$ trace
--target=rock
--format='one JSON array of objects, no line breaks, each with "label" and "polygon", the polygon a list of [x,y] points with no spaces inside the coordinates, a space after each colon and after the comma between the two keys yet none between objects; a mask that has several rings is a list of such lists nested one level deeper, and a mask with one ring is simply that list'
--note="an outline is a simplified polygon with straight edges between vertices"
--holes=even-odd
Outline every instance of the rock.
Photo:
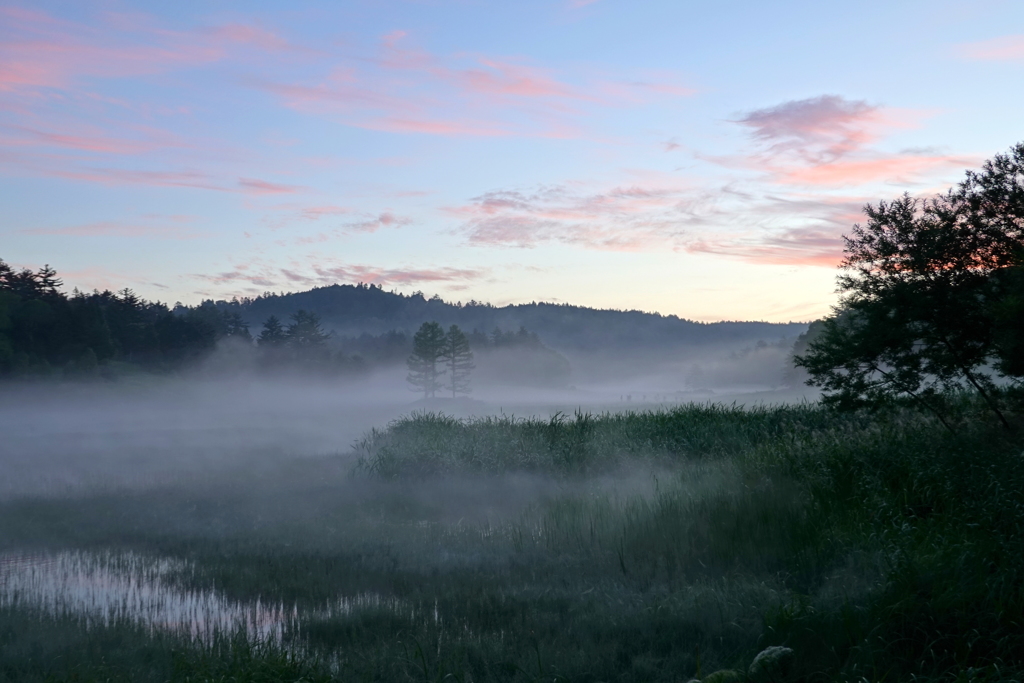
[{"label": "rock", "polygon": [[743,680],[743,675],[738,671],[730,669],[723,669],[714,672],[708,675],[703,679],[702,683],[738,683]]},{"label": "rock", "polygon": [[750,678],[754,681],[761,682],[777,681],[783,679],[788,672],[794,654],[792,649],[784,646],[771,646],[759,653],[752,662],[748,670]]}]

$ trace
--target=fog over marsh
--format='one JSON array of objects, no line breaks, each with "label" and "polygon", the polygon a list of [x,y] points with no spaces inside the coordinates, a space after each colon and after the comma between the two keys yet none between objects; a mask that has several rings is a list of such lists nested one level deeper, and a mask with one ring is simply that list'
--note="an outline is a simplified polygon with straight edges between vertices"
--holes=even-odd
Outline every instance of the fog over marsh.
[{"label": "fog over marsh", "polygon": [[[0,469],[0,500],[26,496],[79,495],[89,491],[137,489],[171,483],[201,482],[236,471],[248,475],[296,459],[308,461],[331,456],[332,462],[352,464],[351,445],[372,427],[382,427],[395,418],[418,411],[435,411],[457,416],[506,415],[547,417],[555,413],[600,412],[664,407],[691,401],[782,403],[814,396],[801,388],[766,390],[757,373],[781,375],[782,352],[759,350],[770,366],[755,369],[747,386],[733,382],[716,392],[702,382],[730,372],[742,382],[745,359],[718,358],[696,370],[681,363],[675,372],[621,378],[602,377],[589,385],[567,389],[493,385],[475,386],[470,398],[419,400],[404,382],[404,366],[379,371],[369,378],[340,381],[297,376],[260,377],[254,376],[209,377],[198,373],[172,378],[110,383],[8,383],[0,388]],[[698,385],[684,391],[686,374],[697,374]]]}]

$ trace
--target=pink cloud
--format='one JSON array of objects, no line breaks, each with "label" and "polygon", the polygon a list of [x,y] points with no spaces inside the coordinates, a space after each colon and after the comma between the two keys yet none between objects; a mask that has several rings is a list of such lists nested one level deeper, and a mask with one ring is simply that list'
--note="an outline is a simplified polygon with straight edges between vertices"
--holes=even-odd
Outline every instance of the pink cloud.
[{"label": "pink cloud", "polygon": [[387,132],[455,136],[496,136],[523,135],[557,137],[577,137],[581,134],[577,120],[587,107],[622,107],[657,97],[686,95],[693,92],[666,81],[589,79],[575,83],[551,70],[514,59],[477,55],[441,57],[407,46],[408,34],[401,30],[382,37],[378,56],[337,65],[317,83],[255,82],[256,86],[279,97],[286,107],[305,112],[333,117],[348,125]]},{"label": "pink cloud", "polygon": [[248,272],[245,267],[239,267],[234,270],[217,273],[212,275],[202,274],[193,275],[195,277],[215,283],[220,284],[239,282],[243,282],[263,287],[272,287],[280,285],[279,280]]},{"label": "pink cloud", "polygon": [[292,47],[283,37],[261,27],[243,24],[228,24],[209,30],[210,35],[217,39],[232,43],[255,46],[267,52],[278,52]]},{"label": "pink cloud", "polygon": [[530,98],[577,99],[589,100],[593,98],[567,84],[556,80],[540,69],[507,63],[487,58],[479,58],[479,65],[486,68],[452,69],[436,66],[430,70],[441,79],[458,84],[460,88],[468,92],[490,95]]},{"label": "pink cloud", "polygon": [[795,185],[843,186],[859,185],[879,181],[907,184],[915,183],[919,177],[927,174],[977,164],[976,160],[946,155],[917,155],[909,154],[860,159],[847,159],[805,167],[774,168],[776,182]]},{"label": "pink cloud", "polygon": [[294,240],[294,244],[301,245],[323,243],[332,239],[332,236],[326,233],[319,233],[314,235],[299,237]]},{"label": "pink cloud", "polygon": [[376,119],[372,118],[355,123],[360,127],[384,132],[424,134],[446,136],[469,136],[502,137],[514,134],[513,130],[492,124],[467,121],[438,120],[385,117]]},{"label": "pink cloud", "polygon": [[201,274],[194,277],[219,284],[246,283],[264,287],[278,287],[289,284],[306,287],[323,286],[340,282],[355,283],[361,282],[397,286],[442,282],[455,284],[480,280],[488,275],[487,269],[446,267],[427,268],[380,267],[361,264],[351,264],[308,262],[293,262],[290,267],[274,267],[258,261],[236,265],[232,270],[211,275]]},{"label": "pink cloud", "polygon": [[135,223],[129,223],[117,221],[99,221],[81,225],[58,228],[45,228],[27,229],[20,231],[26,234],[90,237],[97,236],[131,238],[152,238],[182,240],[188,240],[203,237],[202,233],[188,230],[179,225]]},{"label": "pink cloud", "polygon": [[759,264],[829,267],[834,269],[842,259],[843,244],[840,230],[815,227],[805,227],[785,230],[778,233],[743,239],[716,238],[695,240],[685,247],[689,253],[705,253],[732,257]]},{"label": "pink cloud", "polygon": [[374,233],[383,228],[393,227],[397,228],[412,224],[412,219],[407,217],[397,216],[390,212],[386,211],[371,219],[347,224],[347,227],[360,232]]},{"label": "pink cloud", "polygon": [[161,187],[181,187],[258,196],[298,193],[304,189],[300,186],[282,184],[254,178],[240,178],[233,182],[221,180],[205,172],[189,170],[148,170],[111,167],[82,166],[76,158],[57,155],[49,156],[38,154],[23,156],[8,154],[0,158],[0,162],[18,169],[19,173],[27,172],[44,176],[116,186],[147,185]]},{"label": "pink cloud", "polygon": [[28,126],[13,125],[8,127],[16,135],[0,138],[0,145],[9,146],[49,146],[95,153],[119,155],[136,155],[166,147],[185,147],[189,145],[166,131],[145,130],[143,137],[138,139],[110,136],[98,130],[83,130],[53,131],[43,130]]},{"label": "pink cloud", "polygon": [[207,174],[191,171],[153,171],[110,168],[93,168],[67,169],[48,167],[38,167],[39,171],[46,175],[73,180],[93,182],[109,185],[148,185],[168,187],[184,187],[225,192],[238,191],[227,188],[221,185]]},{"label": "pink cloud", "polygon": [[224,51],[215,44],[203,44],[182,35],[136,42],[116,41],[100,30],[88,26],[55,19],[41,12],[28,12],[14,8],[0,8],[0,17],[4,17],[7,28],[0,35],[4,38],[0,52],[0,90],[28,87],[63,87],[80,77],[117,78],[155,73],[170,68],[203,64],[220,59]]},{"label": "pink cloud", "polygon": [[334,216],[349,213],[350,209],[344,207],[333,205],[322,205],[303,208],[301,212],[302,217],[308,220],[318,220],[326,216]]},{"label": "pink cloud", "polygon": [[[203,66],[230,59],[244,58],[249,65],[258,63],[256,52],[272,54],[279,63],[281,50],[297,50],[275,32],[259,26],[239,23],[174,30],[159,25],[152,17],[139,13],[100,13],[86,21],[69,21],[43,12],[15,7],[0,7],[0,110],[11,112],[0,131],[0,165],[15,172],[114,185],[147,185],[185,187],[258,195],[293,193],[301,188],[249,177],[235,178],[233,173],[210,170],[210,160],[231,161],[244,154],[211,141],[191,140],[143,123],[155,117],[188,115],[187,106],[162,107],[88,91],[100,80],[132,78]],[[159,154],[171,150],[178,154],[187,149],[191,163]],[[85,164],[86,154],[111,159]],[[119,157],[144,157],[149,160],[127,162]],[[129,170],[128,165],[150,167],[146,170]]]},{"label": "pink cloud", "polygon": [[293,193],[298,191],[302,188],[296,186],[280,184],[258,179],[248,178],[239,178],[238,183],[244,193],[261,196],[265,195],[284,194]]},{"label": "pink cloud", "polygon": [[909,183],[924,175],[965,163],[965,159],[930,152],[914,151],[883,153],[872,149],[871,145],[891,129],[911,127],[925,112],[881,108],[856,100],[848,100],[831,94],[813,98],[785,102],[777,106],[751,111],[735,121],[749,129],[753,138],[762,148],[744,158],[720,161],[725,164],[766,171],[774,182],[787,185],[828,186],[853,186],[880,181]]},{"label": "pink cloud", "polygon": [[674,248],[683,233],[683,226],[694,221],[690,211],[692,199],[683,188],[625,186],[613,187],[598,193],[579,193],[562,186],[541,187],[533,192],[506,190],[490,192],[475,198],[467,205],[445,209],[449,213],[464,220],[460,230],[472,245],[532,247],[548,241],[602,250],[637,251],[655,248]]},{"label": "pink cloud", "polygon": [[960,54],[972,60],[987,61],[1017,61],[1024,60],[1024,35],[1017,34],[999,37],[977,42],[963,44],[957,47]]},{"label": "pink cloud", "polygon": [[350,265],[346,266],[312,266],[321,282],[334,281],[362,282],[386,285],[405,285],[429,282],[453,282],[478,280],[488,272],[482,269],[446,267],[438,268],[407,269],[403,268],[382,268],[360,265]]},{"label": "pink cloud", "polygon": [[803,157],[819,161],[836,159],[862,147],[877,137],[871,129],[881,122],[878,108],[861,101],[848,100],[834,95],[824,95],[819,97],[786,102],[776,106],[749,112],[735,122],[748,128],[755,139],[769,145],[768,150],[773,154],[796,151]]},{"label": "pink cloud", "polygon": [[225,59],[233,46],[252,46],[268,52],[281,51],[288,43],[272,32],[257,26],[234,24],[188,31],[173,31],[154,27],[148,17],[107,14],[107,25],[89,25],[58,19],[46,13],[14,7],[0,8],[3,27],[0,36],[0,91],[31,87],[56,88],[65,87],[82,78],[120,78],[152,74],[177,68],[198,66]]}]

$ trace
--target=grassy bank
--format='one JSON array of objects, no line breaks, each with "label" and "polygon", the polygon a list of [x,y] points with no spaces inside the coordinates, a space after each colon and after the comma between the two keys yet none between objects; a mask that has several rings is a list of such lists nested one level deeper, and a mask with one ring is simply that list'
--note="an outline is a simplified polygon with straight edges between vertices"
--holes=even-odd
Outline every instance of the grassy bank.
[{"label": "grassy bank", "polygon": [[[751,409],[703,404],[659,412],[560,416],[545,420],[505,417],[458,420],[437,414],[414,415],[367,434],[349,455],[283,463],[276,471],[237,472],[230,478],[165,489],[7,502],[0,508],[0,547],[54,552],[66,548],[127,551],[181,561],[188,569],[167,575],[167,584],[182,591],[209,591],[242,605],[259,599],[295,607],[301,626],[276,645],[247,644],[225,633],[217,645],[197,643],[125,622],[85,629],[74,614],[42,614],[26,602],[0,608],[0,680],[311,680],[678,681],[730,668],[744,673],[756,654],[772,644],[790,647],[795,655],[776,680],[1012,680],[1024,673],[1024,467],[1021,437],[986,424],[963,403],[954,435],[921,414],[896,409],[884,415],[836,414],[812,405]],[[383,601],[344,613],[326,613],[322,606],[341,596],[378,595]]]}]

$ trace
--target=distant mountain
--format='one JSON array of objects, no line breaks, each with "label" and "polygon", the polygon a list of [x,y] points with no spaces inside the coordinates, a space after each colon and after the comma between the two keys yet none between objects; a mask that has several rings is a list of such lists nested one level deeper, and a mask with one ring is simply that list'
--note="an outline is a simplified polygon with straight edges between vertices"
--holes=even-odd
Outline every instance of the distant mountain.
[{"label": "distant mountain", "polygon": [[290,294],[268,294],[256,298],[230,302],[217,302],[217,306],[239,313],[257,335],[265,320],[272,315],[284,320],[301,309],[320,315],[324,327],[341,335],[378,334],[394,329],[412,334],[424,321],[436,321],[446,327],[454,323],[467,331],[517,330],[521,327],[538,334],[546,345],[572,355],[613,353],[626,351],[675,352],[685,349],[695,351],[710,349],[738,348],[764,340],[769,342],[795,337],[807,329],[806,323],[729,322],[705,323],[640,311],[603,310],[562,304],[534,303],[498,307],[483,303],[453,304],[436,297],[428,299],[421,294],[405,295],[386,291],[375,285],[336,285]]}]

